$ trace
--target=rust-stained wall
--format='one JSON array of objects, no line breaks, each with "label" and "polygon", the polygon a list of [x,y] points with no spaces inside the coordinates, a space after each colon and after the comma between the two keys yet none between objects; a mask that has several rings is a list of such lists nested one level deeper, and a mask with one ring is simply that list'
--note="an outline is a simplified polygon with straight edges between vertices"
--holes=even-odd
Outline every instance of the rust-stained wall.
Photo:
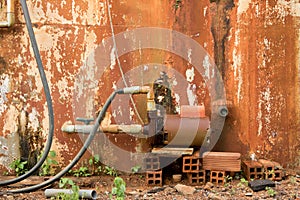
[{"label": "rust-stained wall", "polygon": [[[140,0],[123,0],[119,1],[110,1],[115,33],[140,27],[159,27],[177,30],[189,36],[203,46],[208,53],[214,58],[225,84],[227,97],[230,103],[229,112],[222,135],[215,150],[232,151],[240,151],[246,157],[253,153],[260,157],[274,159],[287,166],[299,166],[299,162],[300,102],[300,52],[299,47],[300,3],[296,1],[274,0],[269,1],[249,0],[191,1],[183,0],[178,9],[174,9],[175,0],[152,1]],[[27,1],[42,59],[51,90],[55,115],[55,135],[53,147],[63,163],[67,163],[79,149],[82,143],[78,136],[61,132],[60,129],[64,122],[70,120],[74,122],[73,110],[74,98],[74,83],[81,68],[87,60],[96,47],[106,38],[111,36],[106,0],[60,1],[36,1]],[[16,157],[34,157],[34,150],[43,148],[41,141],[45,141],[48,129],[47,109],[42,87],[19,2],[16,2],[16,24],[11,28],[0,28],[0,128],[0,162],[5,168]],[[141,52],[133,52],[120,58],[124,73],[136,66],[153,61],[166,65],[170,74],[174,68],[187,79],[186,74],[194,68],[181,59],[170,53],[145,50]],[[87,113],[93,114],[105,100],[121,77],[118,67],[109,67],[99,82],[100,94],[96,95],[96,101],[88,102],[83,106]],[[196,104],[209,103],[209,96],[203,86],[202,77],[195,72],[195,78],[187,82],[197,88],[193,94],[198,98]],[[5,18],[5,2],[0,8],[1,20]],[[113,121],[113,115],[109,115],[106,122]],[[188,100],[181,100],[180,104],[189,104]],[[184,92],[190,94],[187,87]],[[92,109],[93,105],[99,106]]]}]

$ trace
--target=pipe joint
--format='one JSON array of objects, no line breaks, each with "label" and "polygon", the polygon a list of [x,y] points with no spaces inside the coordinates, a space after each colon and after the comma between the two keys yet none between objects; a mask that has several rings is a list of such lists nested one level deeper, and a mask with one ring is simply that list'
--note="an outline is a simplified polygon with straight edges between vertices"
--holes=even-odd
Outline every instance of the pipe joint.
[{"label": "pipe joint", "polygon": [[0,28],[3,27],[10,27],[14,25],[15,21],[15,17],[14,4],[14,0],[7,0],[7,21],[1,21],[0,24]]}]

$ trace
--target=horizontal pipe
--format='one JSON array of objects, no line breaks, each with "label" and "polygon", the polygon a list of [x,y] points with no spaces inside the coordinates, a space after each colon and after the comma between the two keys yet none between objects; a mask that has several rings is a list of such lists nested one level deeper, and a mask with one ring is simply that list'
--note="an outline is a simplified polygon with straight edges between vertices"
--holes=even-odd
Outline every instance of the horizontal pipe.
[{"label": "horizontal pipe", "polygon": [[13,26],[15,22],[14,5],[14,0],[7,0],[7,21],[1,21],[0,23],[0,27],[9,27]]},{"label": "horizontal pipe", "polygon": [[[45,196],[48,198],[55,197],[59,195],[60,194],[73,194],[73,191],[70,189],[46,189],[45,192]],[[97,198],[97,194],[95,190],[78,190],[79,198],[90,199],[95,199]]]},{"label": "horizontal pipe", "polygon": [[133,94],[144,93],[148,93],[150,91],[150,87],[148,86],[130,86],[132,87],[127,87],[123,88],[123,93],[126,94]]},{"label": "horizontal pipe", "polygon": [[[100,129],[103,132],[117,133],[122,132],[134,134],[138,134],[142,132],[142,125],[137,124],[127,125],[121,125],[114,124],[106,126],[101,126]],[[83,125],[71,124],[71,122],[69,121],[64,123],[61,129],[61,131],[69,133],[90,133],[94,125]]]}]

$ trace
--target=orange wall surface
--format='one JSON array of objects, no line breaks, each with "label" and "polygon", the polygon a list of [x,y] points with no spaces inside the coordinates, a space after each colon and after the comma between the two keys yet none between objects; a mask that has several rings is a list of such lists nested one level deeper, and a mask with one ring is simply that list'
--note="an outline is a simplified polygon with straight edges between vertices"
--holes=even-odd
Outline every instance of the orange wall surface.
[{"label": "orange wall surface", "polygon": [[[224,82],[229,112],[220,139],[215,147],[215,151],[228,151],[241,152],[244,158],[249,158],[253,153],[258,158],[265,158],[277,161],[286,167],[296,167],[300,165],[300,37],[299,33],[300,21],[300,5],[299,1],[277,0],[262,1],[256,0],[225,0],[215,1],[183,0],[176,6],[176,0],[109,0],[112,18],[113,29],[116,34],[142,27],[159,27],[177,31],[184,34],[201,45],[214,60]],[[56,152],[61,164],[66,165],[83,145],[78,135],[61,132],[62,125],[69,120],[76,124],[74,112],[83,109],[83,117],[91,117],[99,110],[122,76],[116,62],[107,66],[97,84],[98,89],[94,95],[82,103],[82,107],[74,108],[75,94],[85,91],[76,90],[74,84],[78,79],[78,75],[87,63],[97,63],[97,48],[104,40],[112,35],[106,0],[57,1],[27,0],[33,26],[52,96],[55,121],[55,137],[51,148]],[[14,159],[21,157],[34,157],[37,149],[41,150],[47,138],[49,123],[47,107],[43,90],[21,7],[19,2],[15,2],[15,10],[16,22],[13,27],[0,29],[0,163],[4,171]],[[145,66],[149,63],[156,63],[166,66],[166,72],[170,75],[176,71],[195,89],[183,88],[188,97],[176,103],[180,104],[189,104],[192,97],[197,99],[196,104],[205,104],[208,113],[210,100],[201,75],[195,71],[191,65],[172,53],[158,50],[144,49],[121,56],[120,61],[125,74],[136,67]],[[6,4],[4,0],[0,7],[0,20],[6,20]],[[113,111],[105,119],[104,123],[115,121]],[[129,121],[137,118],[134,112],[128,116]],[[189,77],[190,72],[195,73],[193,78]],[[140,75],[137,75],[142,80],[147,80]]]}]

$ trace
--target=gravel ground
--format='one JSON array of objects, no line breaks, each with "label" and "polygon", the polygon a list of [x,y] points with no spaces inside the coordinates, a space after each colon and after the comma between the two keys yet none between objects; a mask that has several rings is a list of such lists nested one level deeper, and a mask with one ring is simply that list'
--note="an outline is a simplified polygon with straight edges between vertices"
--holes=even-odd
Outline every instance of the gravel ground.
[{"label": "gravel ground", "polygon": [[[170,178],[165,178],[163,186],[156,186],[150,187],[145,184],[145,176],[141,174],[138,175],[120,175],[126,183],[126,195],[125,199],[131,200],[150,199],[181,200],[211,199],[213,200],[230,199],[251,199],[255,200],[264,199],[296,199],[300,200],[300,176],[296,175],[291,175],[284,177],[284,180],[275,183],[275,187],[268,190],[264,190],[257,192],[254,191],[240,180],[233,180],[223,185],[215,185],[209,182],[203,185],[193,186],[189,185],[185,176],[181,182],[176,183]],[[97,199],[110,199],[111,190],[113,186],[114,177],[106,175],[103,176],[78,178],[68,177],[74,181],[81,189],[94,189],[97,193]],[[23,200],[31,200],[37,199],[41,200],[46,199],[43,189],[31,193],[11,194],[4,194],[0,195],[0,199]],[[35,177],[25,183],[11,186],[9,186],[14,188],[23,187],[30,185],[30,182],[34,183],[37,181],[41,182],[46,179],[42,177]],[[178,186],[182,186],[186,189],[182,192],[178,191]],[[1,192],[6,191],[11,188],[4,187],[0,188]],[[58,188],[57,183],[51,186],[53,188]],[[186,194],[192,191],[194,192],[191,194]]]}]

